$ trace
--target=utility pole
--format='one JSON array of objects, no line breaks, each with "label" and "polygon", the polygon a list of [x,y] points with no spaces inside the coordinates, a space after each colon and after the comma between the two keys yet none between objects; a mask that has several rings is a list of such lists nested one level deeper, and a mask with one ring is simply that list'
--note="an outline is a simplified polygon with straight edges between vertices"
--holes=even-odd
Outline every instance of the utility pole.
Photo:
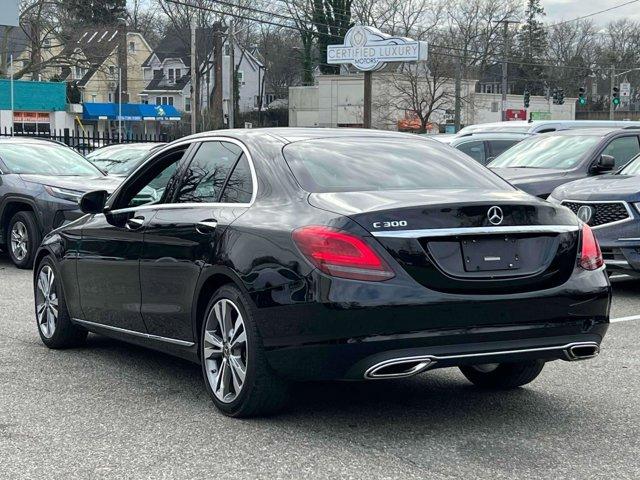
[{"label": "utility pole", "polygon": [[218,129],[223,128],[224,124],[223,117],[223,76],[222,72],[223,52],[222,25],[217,22],[214,26],[214,89],[212,107],[212,116],[214,128]]},{"label": "utility pole", "polygon": [[197,133],[197,113],[199,108],[197,91],[196,50],[196,19],[194,15],[191,22],[191,45],[190,54],[191,88],[191,133],[193,134]]},{"label": "utility pole", "polygon": [[502,92],[501,103],[501,120],[506,122],[507,118],[506,115],[508,80],[508,66],[509,44],[509,24],[517,24],[520,22],[507,19],[504,19],[497,22],[503,24],[503,48],[502,71],[502,83],[501,88]]},{"label": "utility pole", "polygon": [[120,66],[118,69],[118,81],[119,91],[118,95],[119,99],[118,108],[118,143],[122,143],[122,69]]},{"label": "utility pole", "polygon": [[458,57],[457,69],[456,67],[455,90],[455,95],[454,118],[454,123],[455,133],[459,132],[461,125],[461,88],[462,66],[462,59]]},{"label": "utility pole", "polygon": [[236,77],[235,70],[234,47],[234,22],[231,18],[229,25],[228,43],[229,53],[229,92],[228,115],[228,128],[232,130],[235,126],[235,85]]},{"label": "utility pole", "polygon": [[14,126],[13,128],[14,120],[14,71],[13,56],[14,55],[10,54],[10,93],[11,115],[11,136],[14,137]]},{"label": "utility pole", "polygon": [[615,118],[614,113],[615,106],[613,102],[613,91],[615,84],[616,73],[615,72],[615,66],[611,65],[610,78],[610,90],[609,113],[609,119],[612,120]]}]

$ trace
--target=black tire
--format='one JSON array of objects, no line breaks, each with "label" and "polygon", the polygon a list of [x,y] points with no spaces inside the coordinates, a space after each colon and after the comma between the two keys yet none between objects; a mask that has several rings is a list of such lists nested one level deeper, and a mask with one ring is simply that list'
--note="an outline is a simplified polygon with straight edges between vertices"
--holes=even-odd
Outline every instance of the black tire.
[{"label": "black tire", "polygon": [[461,366],[460,370],[468,380],[477,386],[485,388],[502,389],[511,389],[519,387],[532,382],[541,372],[546,362],[539,360],[514,363],[501,363],[494,369],[490,371],[481,371],[475,366]]},{"label": "black tire", "polygon": [[[239,418],[264,415],[274,413],[281,409],[286,404],[288,397],[288,382],[278,376],[268,364],[263,346],[250,304],[239,289],[231,285],[224,285],[212,297],[207,307],[200,334],[200,340],[199,351],[206,388],[216,407],[227,416]],[[215,304],[222,299],[230,300],[239,310],[243,318],[247,339],[246,343],[247,359],[245,379],[241,390],[234,400],[227,403],[222,401],[216,397],[207,372],[207,364],[204,353],[205,344],[204,340],[207,327],[207,321]]]},{"label": "black tire", "polygon": [[[50,349],[61,349],[79,346],[83,344],[86,339],[88,334],[87,330],[72,323],[67,308],[62,288],[60,284],[60,277],[55,264],[49,256],[45,256],[37,267],[37,273],[34,277],[34,291],[36,320],[36,325],[42,342]],[[49,336],[45,335],[42,328],[38,313],[38,303],[42,296],[42,292],[39,288],[38,283],[41,273],[45,270],[45,266],[51,269],[54,275],[54,281],[52,290],[56,295],[58,302],[57,308],[58,314],[53,335]]]},{"label": "black tire", "polygon": [[[22,269],[29,269],[33,267],[36,251],[40,245],[41,241],[41,235],[34,213],[30,211],[20,211],[13,216],[10,221],[6,233],[6,246],[9,256],[16,267]],[[21,258],[17,256],[12,247],[11,240],[14,227],[19,222],[25,226],[27,235],[26,246],[27,254]]]}]

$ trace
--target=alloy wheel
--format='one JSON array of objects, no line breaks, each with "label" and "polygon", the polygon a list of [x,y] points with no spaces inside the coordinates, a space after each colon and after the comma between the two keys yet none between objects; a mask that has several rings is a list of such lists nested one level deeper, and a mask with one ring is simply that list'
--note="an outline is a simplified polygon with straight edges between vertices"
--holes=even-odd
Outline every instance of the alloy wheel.
[{"label": "alloy wheel", "polygon": [[206,322],[203,341],[203,360],[205,364],[208,382],[217,399],[224,403],[233,402],[241,392],[245,382],[248,356],[246,328],[241,312],[231,300],[221,299],[215,303],[208,316]]},{"label": "alloy wheel", "polygon": [[16,221],[13,226],[10,235],[10,243],[13,256],[19,261],[25,260],[28,254],[28,245],[29,237],[26,225],[21,221]]},{"label": "alloy wheel", "polygon": [[58,318],[58,298],[55,289],[55,276],[52,268],[48,265],[44,265],[38,274],[36,294],[36,312],[39,327],[44,337],[51,338],[55,332]]}]

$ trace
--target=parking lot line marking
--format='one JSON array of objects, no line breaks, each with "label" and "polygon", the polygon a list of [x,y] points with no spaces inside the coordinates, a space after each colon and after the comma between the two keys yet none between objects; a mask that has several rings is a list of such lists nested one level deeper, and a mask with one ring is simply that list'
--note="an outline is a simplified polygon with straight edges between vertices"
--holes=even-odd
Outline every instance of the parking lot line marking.
[{"label": "parking lot line marking", "polygon": [[640,320],[640,315],[634,315],[636,316],[631,316],[615,318],[611,319],[610,320],[611,323],[616,323],[629,321]]}]

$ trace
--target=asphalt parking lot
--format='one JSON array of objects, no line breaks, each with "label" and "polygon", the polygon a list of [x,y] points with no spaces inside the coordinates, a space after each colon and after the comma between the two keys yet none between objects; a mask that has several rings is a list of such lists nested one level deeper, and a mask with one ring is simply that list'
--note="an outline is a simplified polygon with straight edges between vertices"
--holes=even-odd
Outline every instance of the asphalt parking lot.
[{"label": "asphalt parking lot", "polygon": [[[506,393],[481,392],[467,383],[457,370],[437,370],[411,379],[357,384],[303,384],[287,412],[269,419],[233,420],[218,414],[207,396],[198,365],[91,334],[85,348],[63,351],[48,351],[39,340],[32,313],[31,272],[17,270],[0,254],[0,424],[0,478],[168,478],[365,478],[485,478],[489,479],[594,478],[638,479],[640,475],[640,366],[638,351],[640,320],[612,324],[599,358],[586,362],[549,364],[539,379],[526,388]],[[613,319],[640,314],[640,281],[614,280]]]}]

